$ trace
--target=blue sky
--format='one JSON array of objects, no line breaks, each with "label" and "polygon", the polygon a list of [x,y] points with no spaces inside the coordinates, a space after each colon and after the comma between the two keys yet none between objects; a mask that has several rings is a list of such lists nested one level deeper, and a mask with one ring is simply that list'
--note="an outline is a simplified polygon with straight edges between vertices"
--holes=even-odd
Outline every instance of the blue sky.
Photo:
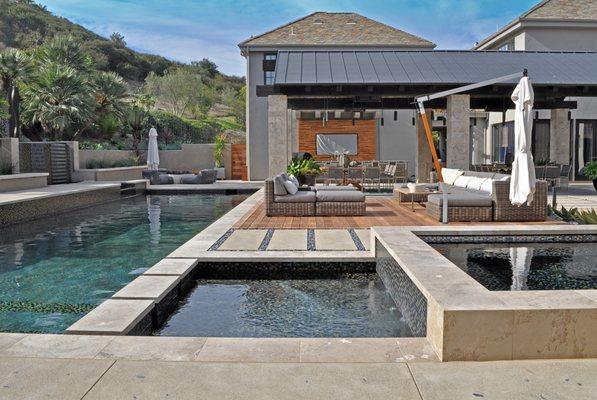
[{"label": "blue sky", "polygon": [[470,49],[473,44],[503,26],[538,2],[538,0],[398,0],[245,0],[237,1],[219,0],[213,1],[191,0],[40,0],[50,11],[80,24],[106,37],[116,31],[121,32],[130,47],[136,50],[162,55],[171,59],[186,62],[208,58],[216,62],[223,73],[245,75],[245,63],[236,45],[243,40],[315,11],[349,11],[356,12],[435,42],[439,49]]}]

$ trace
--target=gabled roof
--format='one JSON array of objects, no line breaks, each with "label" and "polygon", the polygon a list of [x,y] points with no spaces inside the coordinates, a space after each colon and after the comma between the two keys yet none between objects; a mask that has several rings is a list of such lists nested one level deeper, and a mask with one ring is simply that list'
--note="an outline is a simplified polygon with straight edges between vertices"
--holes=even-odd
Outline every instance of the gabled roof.
[{"label": "gabled roof", "polygon": [[597,2],[594,0],[544,0],[532,8],[521,16],[520,19],[547,19],[570,20],[597,20]]},{"label": "gabled roof", "polygon": [[436,45],[427,40],[373,20],[355,13],[343,13],[315,12],[295,21],[289,23],[275,29],[249,39],[240,43],[238,47],[253,46],[381,46],[421,47],[432,48]]},{"label": "gabled roof", "polygon": [[526,21],[543,21],[586,22],[597,21],[597,0],[544,0],[539,3],[499,30],[481,41],[475,45],[475,49],[486,44],[517,24]]}]

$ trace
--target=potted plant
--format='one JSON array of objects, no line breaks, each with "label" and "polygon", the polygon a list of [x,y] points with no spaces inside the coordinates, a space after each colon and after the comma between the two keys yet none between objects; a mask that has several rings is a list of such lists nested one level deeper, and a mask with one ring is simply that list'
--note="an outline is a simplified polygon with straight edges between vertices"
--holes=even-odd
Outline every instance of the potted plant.
[{"label": "potted plant", "polygon": [[223,134],[218,134],[215,139],[213,153],[215,165],[215,169],[217,172],[217,179],[225,179],[225,169],[223,163],[223,153],[226,143],[226,136]]},{"label": "potted plant", "polygon": [[597,190],[597,160],[593,160],[588,163],[584,166],[583,173],[586,178],[592,180],[595,190]]},{"label": "potted plant", "polygon": [[315,177],[321,173],[321,169],[319,165],[312,159],[304,159],[300,160],[293,160],[291,164],[288,165],[287,170],[287,174],[295,176],[299,182],[300,185],[304,185],[315,186]]}]

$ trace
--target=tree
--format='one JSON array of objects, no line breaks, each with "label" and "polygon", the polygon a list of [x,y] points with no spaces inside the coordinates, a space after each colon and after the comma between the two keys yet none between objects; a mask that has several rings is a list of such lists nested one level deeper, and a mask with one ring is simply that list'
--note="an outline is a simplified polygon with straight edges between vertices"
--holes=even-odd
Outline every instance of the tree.
[{"label": "tree", "polygon": [[205,113],[213,105],[215,98],[215,93],[208,86],[204,84],[201,76],[186,69],[181,68],[167,73],[163,76],[159,76],[154,73],[150,73],[146,80],[145,91],[157,99],[159,105],[171,113],[180,117],[195,113]]},{"label": "tree", "polygon": [[30,71],[30,60],[28,56],[19,50],[13,49],[8,49],[0,54],[0,84],[2,89],[6,94],[6,102],[8,106],[9,121],[8,123],[9,137],[20,137],[20,95],[17,81],[27,76]]},{"label": "tree", "polygon": [[93,77],[93,92],[96,101],[97,113],[100,116],[104,116],[107,114],[113,114],[118,118],[122,117],[125,108],[126,100],[128,96],[127,89],[124,81],[118,74],[111,72],[100,72]]},{"label": "tree", "polygon": [[223,89],[221,95],[221,101],[230,108],[237,122],[244,127],[245,126],[246,104],[246,86],[241,87],[239,91],[237,92],[231,87],[228,86]]},{"label": "tree", "polygon": [[204,57],[201,61],[197,62],[192,62],[191,64],[192,66],[196,66],[205,71],[210,78],[214,78],[218,72],[218,68],[216,64],[210,60]]},{"label": "tree", "polygon": [[73,36],[57,36],[38,48],[34,55],[38,65],[43,66],[50,64],[57,64],[71,68],[77,72],[90,72],[93,67],[93,62],[91,57],[84,51],[80,41],[76,40]]},{"label": "tree", "polygon": [[[40,68],[38,72],[34,74],[24,91],[24,113],[32,123],[39,123],[51,140],[66,139],[65,135],[66,131],[86,124],[93,117],[94,105],[93,95],[89,88],[89,82],[84,77],[71,67],[55,64],[50,64]],[[76,136],[79,132],[75,132],[72,136]]]},{"label": "tree", "polygon": [[126,47],[126,43],[124,35],[118,32],[113,32],[110,36],[110,40],[118,46],[122,47]]}]

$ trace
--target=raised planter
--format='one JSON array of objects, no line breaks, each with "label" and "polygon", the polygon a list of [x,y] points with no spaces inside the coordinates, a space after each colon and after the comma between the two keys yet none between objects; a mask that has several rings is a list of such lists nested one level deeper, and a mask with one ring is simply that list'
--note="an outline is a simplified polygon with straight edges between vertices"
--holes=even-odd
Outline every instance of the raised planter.
[{"label": "raised planter", "polygon": [[92,181],[124,181],[142,179],[142,171],[146,170],[147,166],[143,165],[141,166],[122,167],[95,169],[81,169],[74,171],[73,176],[76,180],[81,181],[85,180]]},{"label": "raised planter", "polygon": [[48,173],[19,173],[21,174],[0,175],[0,192],[7,192],[30,189],[45,187],[48,183]]}]

